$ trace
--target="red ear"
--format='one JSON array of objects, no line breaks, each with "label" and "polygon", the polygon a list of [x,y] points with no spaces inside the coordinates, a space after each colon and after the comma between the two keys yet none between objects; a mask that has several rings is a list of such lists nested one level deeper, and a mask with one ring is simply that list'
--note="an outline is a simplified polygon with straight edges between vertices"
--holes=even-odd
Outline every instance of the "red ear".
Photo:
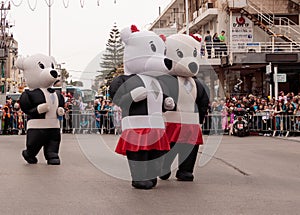
[{"label": "red ear", "polygon": [[166,36],[164,34],[160,34],[159,36],[165,43],[166,39]]},{"label": "red ear", "polygon": [[197,35],[191,34],[189,35],[199,42],[201,42],[202,38],[198,37]]},{"label": "red ear", "polygon": [[138,32],[139,31],[137,27],[135,25],[131,25],[131,29],[132,33],[134,32]]}]

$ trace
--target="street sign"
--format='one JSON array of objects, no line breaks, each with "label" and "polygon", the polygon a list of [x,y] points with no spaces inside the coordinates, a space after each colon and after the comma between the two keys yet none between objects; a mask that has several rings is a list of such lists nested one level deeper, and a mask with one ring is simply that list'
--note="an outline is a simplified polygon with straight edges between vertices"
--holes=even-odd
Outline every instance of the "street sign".
[{"label": "street sign", "polygon": [[283,83],[286,82],[286,73],[279,73],[277,74],[277,78],[276,78],[274,74],[274,82],[277,80],[277,82]]},{"label": "street sign", "polygon": [[266,66],[266,74],[271,74],[272,72],[272,68],[271,64],[270,64]]}]

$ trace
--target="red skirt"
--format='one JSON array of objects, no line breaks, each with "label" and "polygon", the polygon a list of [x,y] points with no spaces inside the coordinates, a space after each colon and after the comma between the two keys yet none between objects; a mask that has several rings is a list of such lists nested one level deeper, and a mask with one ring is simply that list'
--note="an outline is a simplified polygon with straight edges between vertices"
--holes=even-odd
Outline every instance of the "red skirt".
[{"label": "red skirt", "polygon": [[201,124],[189,124],[173,123],[170,122],[166,123],[166,131],[169,141],[179,143],[187,143],[196,145],[200,145],[203,144],[202,131],[200,125]]},{"label": "red skirt", "polygon": [[169,142],[166,134],[165,129],[151,128],[143,128],[141,129],[128,129],[122,132],[122,133],[115,150],[118,154],[126,155],[126,151],[136,151],[134,152],[141,150],[155,150],[166,151],[170,150],[170,142]]}]

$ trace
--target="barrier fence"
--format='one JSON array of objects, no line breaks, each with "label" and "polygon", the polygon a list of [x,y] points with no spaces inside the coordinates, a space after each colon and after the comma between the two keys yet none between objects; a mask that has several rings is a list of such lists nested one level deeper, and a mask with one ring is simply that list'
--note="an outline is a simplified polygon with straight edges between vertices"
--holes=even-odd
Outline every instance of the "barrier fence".
[{"label": "barrier fence", "polygon": [[[119,112],[108,111],[105,113],[96,113],[92,110],[91,112],[75,113],[77,112],[68,113],[64,116],[60,118],[61,129],[62,133],[70,133],[75,134],[79,133],[86,134],[96,133],[101,134],[120,134],[121,130],[121,113]],[[290,134],[300,132],[300,115],[285,115],[287,114],[270,115],[266,113],[260,113],[253,115],[246,115],[246,121],[248,122],[248,126],[252,134],[270,136],[280,135],[283,136],[289,136]],[[229,134],[231,125],[229,116],[225,116],[221,114],[208,114],[205,118],[202,128],[203,134]],[[9,119],[5,118],[2,112],[0,112],[0,117],[1,121],[0,126],[0,134],[25,134],[26,132],[27,116],[24,114],[12,113]]]}]

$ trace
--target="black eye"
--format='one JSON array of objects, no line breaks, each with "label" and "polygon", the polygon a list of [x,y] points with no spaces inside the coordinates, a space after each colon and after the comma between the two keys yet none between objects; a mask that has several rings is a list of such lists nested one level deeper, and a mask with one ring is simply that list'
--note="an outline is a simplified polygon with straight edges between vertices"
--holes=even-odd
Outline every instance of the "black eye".
[{"label": "black eye", "polygon": [[44,64],[43,64],[39,62],[38,64],[41,69],[45,69],[45,68]]},{"label": "black eye", "polygon": [[154,52],[156,52],[156,47],[153,43],[149,46],[151,46],[151,50]]},{"label": "black eye", "polygon": [[51,63],[51,68],[54,69],[54,65],[55,64]]},{"label": "black eye", "polygon": [[194,57],[197,57],[197,49],[195,47],[193,54]]},{"label": "black eye", "polygon": [[177,54],[179,58],[183,58],[183,53],[181,51],[177,51]]}]

